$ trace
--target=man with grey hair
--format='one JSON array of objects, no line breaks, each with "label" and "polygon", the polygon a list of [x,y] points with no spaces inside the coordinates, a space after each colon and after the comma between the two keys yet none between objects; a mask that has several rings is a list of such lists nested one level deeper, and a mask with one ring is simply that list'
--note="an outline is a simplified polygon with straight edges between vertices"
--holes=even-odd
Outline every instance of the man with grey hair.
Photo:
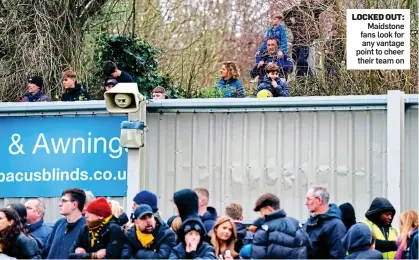
[{"label": "man with grey hair", "polygon": [[313,259],[345,259],[346,253],[342,243],[342,239],[346,233],[346,228],[341,219],[341,212],[335,204],[329,204],[329,200],[330,196],[329,193],[325,187],[315,186],[308,190],[305,201],[305,204],[311,214],[305,225],[306,230],[310,237],[312,245],[308,258]]},{"label": "man with grey hair", "polygon": [[83,214],[84,217],[88,204],[89,205],[90,202],[96,199],[94,195],[91,191],[84,190],[84,191],[86,195],[86,200],[82,214]]},{"label": "man with grey hair", "polygon": [[27,212],[27,218],[28,228],[31,235],[36,238],[44,245],[48,237],[52,231],[52,228],[44,224],[45,204],[41,200],[37,199],[29,199],[25,204]]}]

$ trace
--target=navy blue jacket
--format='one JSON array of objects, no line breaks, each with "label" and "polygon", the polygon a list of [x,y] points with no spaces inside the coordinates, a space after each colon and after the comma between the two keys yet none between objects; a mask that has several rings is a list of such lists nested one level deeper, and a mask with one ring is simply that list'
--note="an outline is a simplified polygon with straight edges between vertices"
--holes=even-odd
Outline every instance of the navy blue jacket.
[{"label": "navy blue jacket", "polygon": [[211,207],[207,207],[207,211],[202,217],[201,215],[201,219],[204,225],[207,232],[208,233],[211,231],[217,219],[217,212],[215,208]]},{"label": "navy blue jacket", "polygon": [[287,54],[288,52],[288,40],[286,31],[283,25],[280,24],[275,28],[272,27],[267,30],[264,40],[260,48],[259,47],[259,52],[262,53],[265,49],[266,51],[268,37],[269,38],[271,36],[275,37],[277,39],[278,45],[283,54]]},{"label": "navy blue jacket", "polygon": [[410,259],[418,259],[418,233],[416,229],[416,234],[413,236],[412,241],[410,248]]},{"label": "navy blue jacket", "polygon": [[265,76],[262,83],[259,85],[256,91],[256,94],[260,91],[264,89],[269,90],[273,95],[273,97],[289,97],[289,91],[288,84],[284,81],[278,77],[275,81],[276,81],[278,85],[275,89],[272,85],[272,79],[268,78],[270,77]]},{"label": "navy blue jacket", "polygon": [[221,79],[220,79],[218,83],[218,89],[224,92],[224,98],[243,98],[245,97],[244,90],[242,83],[237,79],[233,79],[231,78],[227,80]]},{"label": "navy blue jacket", "polygon": [[346,228],[341,219],[341,213],[338,207],[334,204],[329,204],[329,210],[324,214],[311,216],[304,225],[312,243],[312,250],[309,251],[309,258],[320,259],[344,259],[347,255],[342,243],[342,239],[346,233]]},{"label": "navy blue jacket", "polygon": [[310,241],[308,235],[301,224],[296,219],[286,216],[286,213],[282,210],[280,210],[267,215],[262,223],[257,223],[257,228],[253,240],[252,259],[266,259],[264,258],[273,259],[306,259],[308,254],[308,250],[310,247]]},{"label": "navy blue jacket", "polygon": [[156,227],[153,233],[154,240],[153,244],[148,248],[144,248],[137,238],[135,225],[129,229],[125,236],[126,236],[126,241],[124,245],[121,258],[124,259],[167,259],[170,255],[171,251],[176,244],[176,238],[175,234],[164,221],[159,218],[155,217],[156,221]]},{"label": "navy blue jacket", "polygon": [[42,259],[42,253],[38,246],[37,242],[34,238],[30,236],[26,236],[26,235],[22,233],[17,236],[10,249],[4,251],[3,253],[10,257],[13,257],[19,259]]},{"label": "navy blue jacket", "polygon": [[343,245],[345,249],[349,254],[345,259],[383,259],[382,253],[374,249],[370,249],[371,244],[372,240],[371,232],[368,226],[362,223],[359,223],[354,225],[350,228],[348,232],[342,240]]},{"label": "navy blue jacket", "polygon": [[[75,242],[70,250],[69,259],[91,259],[92,254],[102,249],[106,249],[106,254],[105,258],[110,259],[118,259],[120,258],[125,239],[123,231],[119,225],[118,220],[113,216],[109,222],[105,225],[103,227],[100,231],[95,244],[91,247],[91,236],[88,229],[86,224],[80,231]],[[84,254],[78,254],[74,252],[79,247],[84,249],[87,252]]]},{"label": "navy blue jacket", "polygon": [[179,243],[178,245],[174,247],[170,255],[169,259],[216,259],[215,252],[214,248],[209,244],[205,242],[202,242],[198,247],[196,251],[189,253],[186,252],[185,246],[183,243]]},{"label": "navy blue jacket", "polygon": [[[266,74],[266,66],[270,63],[274,63],[278,66],[280,70],[279,75],[281,77],[285,77],[293,71],[294,63],[291,57],[287,55],[285,55],[279,58],[277,57],[276,53],[273,55],[268,52],[263,52],[265,53],[259,54],[256,58],[256,62],[254,66],[250,71],[250,75],[252,78],[259,77],[258,85],[262,82]],[[263,60],[264,64],[260,67],[258,69],[258,63]]]},{"label": "navy blue jacket", "polygon": [[81,85],[76,83],[75,86],[75,88],[70,89],[66,89],[61,98],[61,101],[86,101],[91,100],[91,98],[87,91],[84,89],[83,89]]},{"label": "navy blue jacket", "polygon": [[31,236],[32,236],[36,238],[44,245],[46,244],[48,237],[51,233],[53,229],[49,226],[45,225],[43,219],[41,219],[41,220],[28,226],[29,231]]},{"label": "navy blue jacket", "polygon": [[47,259],[68,259],[70,250],[72,246],[76,240],[80,231],[86,224],[86,218],[82,217],[74,223],[68,223],[65,217],[57,221],[44,247],[44,254]]}]

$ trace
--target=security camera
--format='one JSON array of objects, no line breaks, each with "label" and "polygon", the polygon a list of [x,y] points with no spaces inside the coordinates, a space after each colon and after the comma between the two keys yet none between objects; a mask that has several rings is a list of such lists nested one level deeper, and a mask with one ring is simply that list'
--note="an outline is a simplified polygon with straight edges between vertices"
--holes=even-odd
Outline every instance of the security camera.
[{"label": "security camera", "polygon": [[106,105],[106,109],[111,113],[129,113],[136,112],[139,108],[139,103],[145,100],[144,96],[139,93],[137,83],[119,83],[111,89],[105,92],[104,96]]}]

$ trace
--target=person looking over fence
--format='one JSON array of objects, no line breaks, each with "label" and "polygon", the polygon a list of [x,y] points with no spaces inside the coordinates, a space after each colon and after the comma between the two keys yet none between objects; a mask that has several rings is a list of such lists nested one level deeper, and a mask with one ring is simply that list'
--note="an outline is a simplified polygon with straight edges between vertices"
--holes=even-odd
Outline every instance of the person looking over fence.
[{"label": "person looking over fence", "polygon": [[266,66],[266,71],[267,75],[264,77],[263,81],[258,87],[256,91],[256,93],[258,93],[263,90],[267,90],[271,92],[274,98],[275,97],[289,97],[289,93],[288,84],[283,80],[279,77],[280,70],[278,66],[273,63],[271,63]]},{"label": "person looking over fence", "polygon": [[292,71],[294,65],[292,59],[287,55],[278,56],[278,46],[277,39],[271,36],[267,41],[267,49],[256,57],[256,63],[250,72],[252,78],[258,77],[258,86],[262,83],[264,78],[266,74],[266,67],[271,63],[276,64],[279,68],[279,77],[286,81],[288,76]]},{"label": "person looking over fence", "polygon": [[[262,54],[267,49],[268,39],[273,38],[277,40],[279,47],[277,51],[277,57],[281,57],[288,54],[288,39],[286,30],[282,24],[281,24],[283,20],[283,15],[280,13],[276,13],[272,15],[271,15],[269,20],[270,20],[271,27],[267,30],[265,37],[261,46],[256,54],[256,57]],[[258,61],[255,62],[258,63]]]},{"label": "person looking over fence", "polygon": [[152,96],[153,100],[157,100],[164,99],[162,100],[166,99],[166,92],[165,88],[161,87],[162,86],[158,86],[154,88],[152,92]]},{"label": "person looking over fence", "polygon": [[42,90],[43,86],[44,86],[43,79],[43,78],[39,76],[33,76],[28,79],[27,89],[27,93],[25,97],[24,97],[22,101],[25,102],[38,102],[51,101],[51,98],[46,95]]},{"label": "person looking over fence", "polygon": [[239,79],[240,74],[240,70],[234,62],[230,61],[224,61],[222,65],[220,72],[220,79],[218,82],[218,89],[223,92],[225,98],[244,98],[245,96],[244,89],[242,84]]},{"label": "person looking over fence", "polygon": [[77,83],[77,77],[76,73],[70,70],[69,70],[62,72],[63,85],[65,90],[61,98],[61,101],[84,101],[91,100],[91,98],[87,91],[83,88],[81,84]]},{"label": "person looking over fence", "polygon": [[110,77],[115,79],[118,83],[135,83],[135,81],[132,76],[128,73],[124,71],[118,69],[115,63],[111,61],[106,61],[103,66],[103,71],[106,77]]}]

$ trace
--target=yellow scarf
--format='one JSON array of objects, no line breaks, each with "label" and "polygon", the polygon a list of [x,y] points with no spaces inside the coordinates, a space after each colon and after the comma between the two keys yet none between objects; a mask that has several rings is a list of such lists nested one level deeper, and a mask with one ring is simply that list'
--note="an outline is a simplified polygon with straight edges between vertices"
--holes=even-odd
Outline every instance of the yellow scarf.
[{"label": "yellow scarf", "polygon": [[109,222],[112,217],[112,215],[104,219],[102,223],[98,226],[93,228],[88,228],[89,232],[91,236],[91,248],[93,248],[97,239],[98,239],[99,235],[100,232],[103,227],[104,226]]},{"label": "yellow scarf", "polygon": [[153,242],[154,240],[154,236],[151,234],[146,234],[142,233],[138,227],[136,227],[136,232],[137,238],[140,242],[144,248],[149,248]]}]

